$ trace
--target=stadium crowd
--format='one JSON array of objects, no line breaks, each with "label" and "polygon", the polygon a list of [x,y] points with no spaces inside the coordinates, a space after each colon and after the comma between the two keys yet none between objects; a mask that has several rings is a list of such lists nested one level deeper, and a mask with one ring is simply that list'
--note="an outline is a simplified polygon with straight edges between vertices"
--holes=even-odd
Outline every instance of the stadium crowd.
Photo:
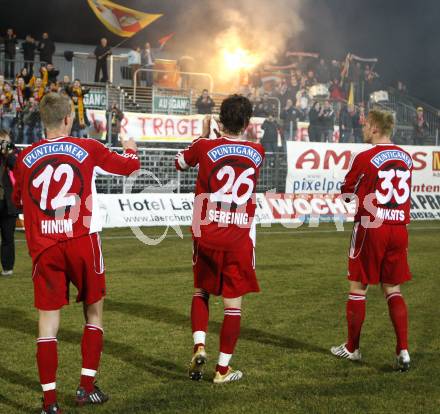
[{"label": "stadium crowd", "polygon": [[[362,131],[371,94],[381,89],[380,76],[375,70],[376,59],[364,59],[349,53],[344,61],[327,61],[316,54],[297,52],[287,52],[284,61],[277,65],[262,65],[250,73],[241,73],[240,82],[241,94],[248,97],[253,104],[254,116],[266,118],[262,142],[268,150],[282,151],[285,142],[291,140],[307,140],[315,142],[363,142]],[[79,79],[72,80],[67,76],[60,77],[60,71],[52,64],[56,46],[47,33],[43,33],[40,40],[36,41],[30,34],[19,44],[13,29],[8,29],[3,39],[4,75],[0,75],[0,127],[8,131],[15,143],[28,144],[38,140],[42,133],[38,104],[47,91],[57,91],[70,96],[74,105],[76,116],[72,132],[73,136],[86,137],[89,124],[84,98],[90,89],[82,86]],[[132,75],[142,66],[152,68],[154,64],[154,54],[148,41],[143,48],[133,47],[128,56],[128,68]],[[102,38],[94,51],[96,62],[95,83],[108,82],[107,58],[112,52],[106,39]],[[413,124],[413,144],[423,145],[428,126],[422,108],[418,108]],[[214,111],[216,104],[205,89],[195,103],[197,114],[208,114]],[[121,116],[120,110],[114,112],[113,107],[107,110],[112,113],[112,124],[117,125]],[[308,122],[308,134],[298,133],[300,122]],[[17,50],[23,54],[23,67],[17,68]],[[146,86],[153,85],[152,72],[147,73]],[[399,92],[406,92],[406,86],[398,82]],[[334,133],[334,125],[339,126],[339,133]],[[36,65],[36,53],[39,53],[39,61]]]}]

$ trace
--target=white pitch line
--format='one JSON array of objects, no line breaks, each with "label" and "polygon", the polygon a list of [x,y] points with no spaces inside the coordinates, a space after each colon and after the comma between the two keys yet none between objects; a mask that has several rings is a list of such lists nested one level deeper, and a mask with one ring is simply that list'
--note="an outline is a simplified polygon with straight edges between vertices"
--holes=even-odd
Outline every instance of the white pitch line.
[{"label": "white pitch line", "polygon": [[[340,231],[336,230],[294,230],[289,232],[289,230],[283,231],[257,231],[257,235],[285,235],[285,234],[293,236],[295,235],[312,234],[318,234],[339,233],[350,232],[353,230],[349,229]],[[128,235],[126,236],[104,236],[100,238],[103,240],[117,240],[132,239],[136,239],[137,237],[133,235]],[[415,231],[432,230],[440,230],[440,227],[435,226],[433,227],[410,227],[409,231],[417,230]],[[165,239],[168,238],[181,238],[175,234],[168,234]],[[16,239],[15,242],[25,242],[25,239]],[[191,237],[191,234],[183,234],[184,238]],[[162,235],[150,235],[151,238],[155,237],[159,237]]]}]

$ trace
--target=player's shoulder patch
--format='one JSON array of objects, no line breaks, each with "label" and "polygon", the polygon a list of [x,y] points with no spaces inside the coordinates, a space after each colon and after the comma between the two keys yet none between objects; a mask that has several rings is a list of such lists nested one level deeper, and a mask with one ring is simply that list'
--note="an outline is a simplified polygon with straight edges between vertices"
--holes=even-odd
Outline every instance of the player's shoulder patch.
[{"label": "player's shoulder patch", "polygon": [[208,151],[207,153],[212,162],[216,162],[219,160],[229,156],[239,156],[247,158],[251,161],[258,167],[261,165],[263,158],[262,154],[255,148],[251,146],[240,143],[228,143],[216,146]]},{"label": "player's shoulder patch", "polygon": [[412,168],[413,161],[411,157],[408,153],[403,150],[399,148],[391,148],[383,150],[376,154],[371,158],[371,162],[375,167],[379,169],[383,164],[389,161],[402,161],[406,164],[409,169]]},{"label": "player's shoulder patch", "polygon": [[46,142],[42,144],[36,146],[30,150],[27,154],[23,156],[23,161],[26,166],[30,168],[38,161],[43,158],[50,156],[63,155],[73,157],[77,162],[81,163],[88,157],[89,153],[81,146],[71,142],[67,141],[55,141],[53,142]]}]

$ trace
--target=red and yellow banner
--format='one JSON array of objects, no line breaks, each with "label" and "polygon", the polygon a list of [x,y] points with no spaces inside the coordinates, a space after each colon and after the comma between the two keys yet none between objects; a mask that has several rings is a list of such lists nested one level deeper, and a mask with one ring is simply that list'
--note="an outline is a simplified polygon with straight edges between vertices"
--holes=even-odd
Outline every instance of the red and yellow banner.
[{"label": "red and yellow banner", "polygon": [[122,37],[130,37],[138,32],[162,16],[162,14],[150,14],[131,9],[117,4],[108,0],[87,0],[89,5],[99,19],[105,26],[110,31]]}]

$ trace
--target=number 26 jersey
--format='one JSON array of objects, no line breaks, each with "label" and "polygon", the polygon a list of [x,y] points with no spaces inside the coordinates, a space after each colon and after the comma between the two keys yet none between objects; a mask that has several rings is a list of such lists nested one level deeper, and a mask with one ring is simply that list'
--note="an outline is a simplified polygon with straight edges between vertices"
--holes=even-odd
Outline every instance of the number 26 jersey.
[{"label": "number 26 jersey", "polygon": [[249,241],[254,241],[254,219],[256,207],[256,200],[255,193],[260,170],[265,156],[264,148],[259,144],[243,140],[222,137],[214,139],[201,138],[196,140],[188,147],[176,155],[176,169],[184,170],[198,165],[198,173],[195,191],[195,198],[192,229],[193,237],[201,244],[211,249],[229,251],[239,250],[247,245]]},{"label": "number 26 jersey", "polygon": [[23,207],[26,237],[30,254],[34,262],[44,250],[61,241],[82,236],[100,231],[102,227],[95,183],[96,176],[113,174],[127,176],[140,168],[140,162],[135,152],[130,150],[121,155],[111,151],[100,143],[92,139],[82,139],[67,137],[61,137],[49,140],[42,140],[28,147],[19,154],[14,170],[16,181],[13,197],[16,207]]},{"label": "number 26 jersey", "polygon": [[378,144],[373,147],[359,153],[354,157],[341,189],[341,194],[355,194],[358,198],[358,208],[354,221],[359,222],[362,217],[369,217],[371,221],[377,219],[382,220],[384,224],[408,224],[410,220],[411,186],[413,163],[411,156],[401,148],[393,144]]}]

